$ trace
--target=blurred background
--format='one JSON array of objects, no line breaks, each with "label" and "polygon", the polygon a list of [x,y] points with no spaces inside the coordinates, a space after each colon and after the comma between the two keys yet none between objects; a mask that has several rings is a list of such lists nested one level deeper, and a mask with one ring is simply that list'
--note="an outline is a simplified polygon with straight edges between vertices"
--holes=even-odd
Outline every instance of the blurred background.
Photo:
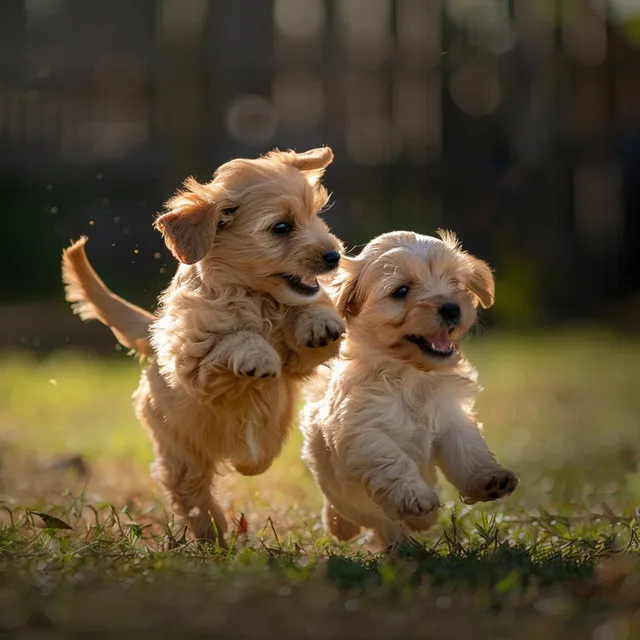
[{"label": "blurred background", "polygon": [[304,149],[329,144],[337,155],[325,178],[336,204],[326,216],[336,233],[354,248],[381,232],[402,228],[430,234],[440,225],[457,231],[467,249],[488,260],[497,270],[498,303],[485,322],[516,330],[587,321],[634,329],[640,318],[639,212],[640,206],[640,0],[109,0],[3,0],[0,4],[0,192],[4,265],[0,293],[0,347],[20,346],[44,352],[68,344],[112,351],[114,338],[100,326],[81,325],[64,303],[59,271],[60,249],[83,233],[90,236],[88,251],[99,272],[114,290],[150,307],[176,267],[151,224],[155,214],[188,174],[206,181],[218,165],[236,156],[254,157],[274,147]]},{"label": "blurred background", "polygon": [[[0,0],[0,369],[0,632],[23,628],[25,638],[96,636],[110,629],[167,630],[179,619],[179,636],[224,628],[223,635],[264,637],[269,625],[320,629],[319,634],[382,637],[385,625],[401,623],[388,637],[413,637],[436,624],[439,637],[465,637],[471,624],[477,637],[618,640],[640,637],[640,565],[635,562],[610,581],[621,586],[616,610],[577,586],[612,549],[640,552],[640,338],[640,206],[640,0]],[[296,428],[272,469],[255,479],[231,474],[216,488],[231,526],[249,531],[236,561],[202,562],[181,564],[179,535],[149,471],[153,448],[130,407],[139,372],[103,325],[79,321],[64,300],[60,271],[61,249],[85,233],[94,267],[114,291],[150,309],[177,267],[152,224],[156,214],[188,174],[207,181],[219,164],[238,156],[255,157],[275,147],[303,150],[330,145],[337,157],[324,178],[335,203],[325,218],[353,251],[379,233],[401,228],[432,234],[440,226],[455,230],[466,248],[496,267],[497,304],[481,316],[485,330],[464,347],[485,388],[477,405],[487,441],[501,463],[517,472],[522,482],[512,498],[468,508],[444,482],[441,522],[425,538],[437,554],[419,560],[425,576],[414,599],[405,565],[385,564],[382,591],[368,602],[365,591],[338,591],[306,562],[273,583],[276,554],[335,555],[320,523],[321,496],[300,457],[301,435]],[[509,626],[494,626],[477,611],[497,611],[500,602]],[[528,606],[537,618],[528,628],[515,613]],[[468,551],[444,548],[462,532]],[[460,631],[441,625],[441,604]],[[354,601],[369,626],[354,622]],[[192,588],[182,588],[182,566]],[[225,596],[210,598],[225,583]]]}]

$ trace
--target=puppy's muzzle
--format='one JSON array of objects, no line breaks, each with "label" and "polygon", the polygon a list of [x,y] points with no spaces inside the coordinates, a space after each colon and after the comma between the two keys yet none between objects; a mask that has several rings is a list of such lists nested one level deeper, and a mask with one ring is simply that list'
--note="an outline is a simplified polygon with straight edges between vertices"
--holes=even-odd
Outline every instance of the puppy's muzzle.
[{"label": "puppy's muzzle", "polygon": [[455,327],[460,323],[461,315],[461,308],[457,303],[447,302],[439,308],[438,312],[442,320],[447,327]]}]

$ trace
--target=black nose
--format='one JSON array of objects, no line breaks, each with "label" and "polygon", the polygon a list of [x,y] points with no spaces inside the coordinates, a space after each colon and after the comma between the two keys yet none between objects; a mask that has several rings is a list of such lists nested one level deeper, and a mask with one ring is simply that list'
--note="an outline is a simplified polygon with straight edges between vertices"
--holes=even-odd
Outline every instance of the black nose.
[{"label": "black nose", "polygon": [[455,303],[445,303],[440,307],[439,312],[441,317],[447,325],[455,325],[459,323],[461,315],[461,310],[459,305]]},{"label": "black nose", "polygon": [[339,252],[335,251],[330,251],[323,255],[323,260],[327,267],[331,269],[337,267],[340,261],[340,256]]}]

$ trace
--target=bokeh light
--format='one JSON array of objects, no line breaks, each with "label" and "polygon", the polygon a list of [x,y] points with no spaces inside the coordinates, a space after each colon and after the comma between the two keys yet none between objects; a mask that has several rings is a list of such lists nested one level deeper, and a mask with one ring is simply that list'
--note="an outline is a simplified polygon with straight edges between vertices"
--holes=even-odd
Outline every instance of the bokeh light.
[{"label": "bokeh light", "polygon": [[495,72],[485,67],[477,65],[468,65],[457,70],[452,74],[449,85],[452,98],[456,105],[469,115],[478,116],[485,116],[494,112],[499,106],[501,99],[500,82]]},{"label": "bokeh light", "polygon": [[272,87],[272,99],[284,126],[295,129],[309,127],[318,124],[322,117],[324,101],[323,87],[320,79],[312,73],[302,70],[281,71],[274,79]]},{"label": "bokeh light", "polygon": [[236,97],[228,106],[226,118],[226,122],[229,133],[236,139],[246,144],[268,144],[273,138],[278,126],[278,116],[276,110],[271,102],[262,96],[250,94],[244,94]]},{"label": "bokeh light", "polygon": [[305,40],[319,36],[325,23],[325,5],[323,0],[305,0],[301,2],[297,0],[275,0],[273,16],[275,25],[279,32],[294,40]]}]

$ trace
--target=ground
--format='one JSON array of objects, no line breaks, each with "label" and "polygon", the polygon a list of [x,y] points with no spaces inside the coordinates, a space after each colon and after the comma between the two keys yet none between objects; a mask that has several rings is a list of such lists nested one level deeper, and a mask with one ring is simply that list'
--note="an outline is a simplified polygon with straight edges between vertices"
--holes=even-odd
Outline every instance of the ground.
[{"label": "ground", "polygon": [[477,405],[488,441],[504,465],[517,471],[522,484],[511,498],[488,505],[464,506],[450,486],[445,491],[445,507],[437,527],[414,543],[387,554],[372,554],[364,537],[350,545],[336,544],[324,537],[319,520],[320,496],[299,457],[300,439],[296,430],[276,465],[263,476],[249,479],[228,475],[221,490],[236,533],[231,554],[199,543],[181,544],[181,530],[168,519],[147,468],[152,456],[147,438],[133,418],[130,397],[136,385],[139,363],[118,353],[109,362],[66,350],[40,361],[25,353],[7,354],[0,361],[0,630],[16,637],[111,637],[119,634],[238,637],[382,638],[386,637],[563,638],[626,639],[640,635],[640,576],[638,512],[640,481],[637,459],[640,448],[640,341],[604,332],[566,331],[550,335],[508,335],[488,332],[471,340],[466,348],[485,388]]}]

